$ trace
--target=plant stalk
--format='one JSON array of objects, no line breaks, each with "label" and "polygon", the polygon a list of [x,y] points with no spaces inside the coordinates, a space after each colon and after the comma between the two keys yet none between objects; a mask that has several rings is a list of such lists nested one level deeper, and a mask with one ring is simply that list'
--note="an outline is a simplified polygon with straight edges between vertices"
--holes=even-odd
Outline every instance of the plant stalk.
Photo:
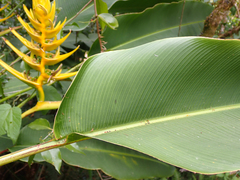
[{"label": "plant stalk", "polygon": [[66,145],[67,139],[67,138],[64,139],[56,140],[40,144],[23,149],[6,155],[0,157],[0,166],[2,166],[4,165],[18,160],[35,154],[48,150],[55,148],[57,148]]},{"label": "plant stalk", "polygon": [[17,106],[17,107],[21,108],[29,101],[34,97],[36,96],[36,93],[34,93],[26,99]]},{"label": "plant stalk", "polygon": [[[6,30],[0,32],[0,36],[2,36],[10,32],[11,30],[10,29],[6,29]],[[17,30],[22,28],[22,26],[18,26],[16,27],[12,27],[12,29]]]},{"label": "plant stalk", "polygon": [[7,15],[6,17],[10,16],[18,7],[20,7],[25,0],[23,0],[15,6]]},{"label": "plant stalk", "polygon": [[23,93],[28,91],[32,89],[33,89],[33,87],[29,87],[27,88],[22,90],[8,96],[0,100],[0,104],[1,103],[11,98]]},{"label": "plant stalk", "polygon": [[68,24],[69,23],[74,19],[87,7],[92,1],[93,0],[91,0],[86,4],[84,6],[78,13],[68,20],[67,21],[64,25],[64,26]]},{"label": "plant stalk", "polygon": [[101,51],[101,52],[105,52],[104,51],[102,43],[100,29],[98,19],[97,9],[96,0],[94,0],[94,6],[96,21],[96,25],[97,31],[99,42],[100,47]]}]

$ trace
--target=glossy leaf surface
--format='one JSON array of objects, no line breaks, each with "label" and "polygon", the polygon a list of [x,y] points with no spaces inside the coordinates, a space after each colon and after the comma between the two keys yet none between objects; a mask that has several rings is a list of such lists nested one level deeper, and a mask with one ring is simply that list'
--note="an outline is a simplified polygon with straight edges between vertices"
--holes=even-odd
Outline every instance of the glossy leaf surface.
[{"label": "glossy leaf surface", "polygon": [[240,121],[240,83],[240,59],[240,42],[235,40],[222,40],[193,37],[186,37],[182,38],[170,38],[156,41],[130,49],[103,53],[93,56],[85,63],[67,92],[56,117],[54,131],[57,138],[65,136],[74,132],[120,145],[139,151],[176,166],[199,173],[217,173],[236,170],[240,169],[239,157]]}]

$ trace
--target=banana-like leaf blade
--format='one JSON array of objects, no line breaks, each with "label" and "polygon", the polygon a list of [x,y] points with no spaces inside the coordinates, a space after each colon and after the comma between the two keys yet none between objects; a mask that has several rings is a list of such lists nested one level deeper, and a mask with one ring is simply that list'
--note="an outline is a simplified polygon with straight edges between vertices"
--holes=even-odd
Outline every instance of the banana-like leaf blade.
[{"label": "banana-like leaf blade", "polygon": [[129,49],[103,53],[93,56],[85,63],[67,92],[56,117],[54,128],[55,137],[59,138],[75,132],[84,135],[127,147],[147,154],[170,164],[192,171],[207,174],[238,170],[240,169],[239,153],[240,145],[240,70],[240,42],[236,40],[224,40],[194,37],[183,37],[181,38],[171,38],[155,41],[144,45]]}]

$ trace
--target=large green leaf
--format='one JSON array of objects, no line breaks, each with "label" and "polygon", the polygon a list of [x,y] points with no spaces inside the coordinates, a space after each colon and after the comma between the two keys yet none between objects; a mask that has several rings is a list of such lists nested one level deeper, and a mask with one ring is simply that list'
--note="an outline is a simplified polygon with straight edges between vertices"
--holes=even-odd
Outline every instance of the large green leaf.
[{"label": "large green leaf", "polygon": [[71,165],[78,166],[89,169],[102,169],[105,173],[110,175],[118,179],[138,179],[154,177],[168,177],[172,175],[175,168],[153,158],[138,152],[122,147],[101,141],[93,139],[82,141],[75,144],[83,151],[80,153],[72,152],[65,148],[60,148],[62,155],[63,160],[67,163]]},{"label": "large green leaf", "polygon": [[[103,34],[103,40],[108,43],[104,46],[109,50],[124,49],[136,46],[159,39],[170,37],[177,37],[179,29],[180,21],[182,15],[183,5],[184,2],[174,2],[172,3],[166,3],[158,4],[152,8],[149,8],[144,11],[140,13],[134,13],[121,15],[116,17],[119,24],[119,26],[116,31],[108,28]],[[200,35],[203,28],[204,21],[214,8],[206,3],[188,1],[185,3],[180,33],[178,34],[181,36],[193,36]],[[88,55],[92,55],[100,52],[99,42],[100,41],[96,40],[91,49]]]},{"label": "large green leaf", "polygon": [[64,98],[55,120],[54,131],[57,138],[65,136],[74,132],[87,136],[95,138],[134,149],[176,166],[192,171],[202,173],[216,173],[236,170],[240,170],[240,162],[238,158],[240,154],[240,106],[240,59],[240,42],[235,40],[223,40],[193,37],[171,38],[156,41],[130,49],[103,53],[91,57],[82,67]]}]

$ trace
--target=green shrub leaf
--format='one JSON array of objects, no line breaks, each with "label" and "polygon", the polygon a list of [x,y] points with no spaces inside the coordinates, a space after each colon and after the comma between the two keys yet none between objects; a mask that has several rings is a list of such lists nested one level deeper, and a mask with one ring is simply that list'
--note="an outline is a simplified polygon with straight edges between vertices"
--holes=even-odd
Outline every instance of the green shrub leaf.
[{"label": "green shrub leaf", "polygon": [[116,18],[111,14],[107,13],[101,13],[103,14],[99,14],[98,16],[99,20],[100,18],[102,22],[112,29],[116,29],[118,27],[118,23]]},{"label": "green shrub leaf", "polygon": [[40,130],[47,129],[51,129],[50,126],[50,124],[48,120],[42,118],[38,118],[40,119],[37,119],[29,124],[28,127],[30,127],[32,129]]},{"label": "green shrub leaf", "polygon": [[8,104],[4,104],[0,105],[0,135],[2,135],[7,134],[8,138],[9,136],[13,142],[14,143],[15,143],[18,137],[20,131],[21,123],[21,109],[17,107],[13,107],[13,108]]}]

